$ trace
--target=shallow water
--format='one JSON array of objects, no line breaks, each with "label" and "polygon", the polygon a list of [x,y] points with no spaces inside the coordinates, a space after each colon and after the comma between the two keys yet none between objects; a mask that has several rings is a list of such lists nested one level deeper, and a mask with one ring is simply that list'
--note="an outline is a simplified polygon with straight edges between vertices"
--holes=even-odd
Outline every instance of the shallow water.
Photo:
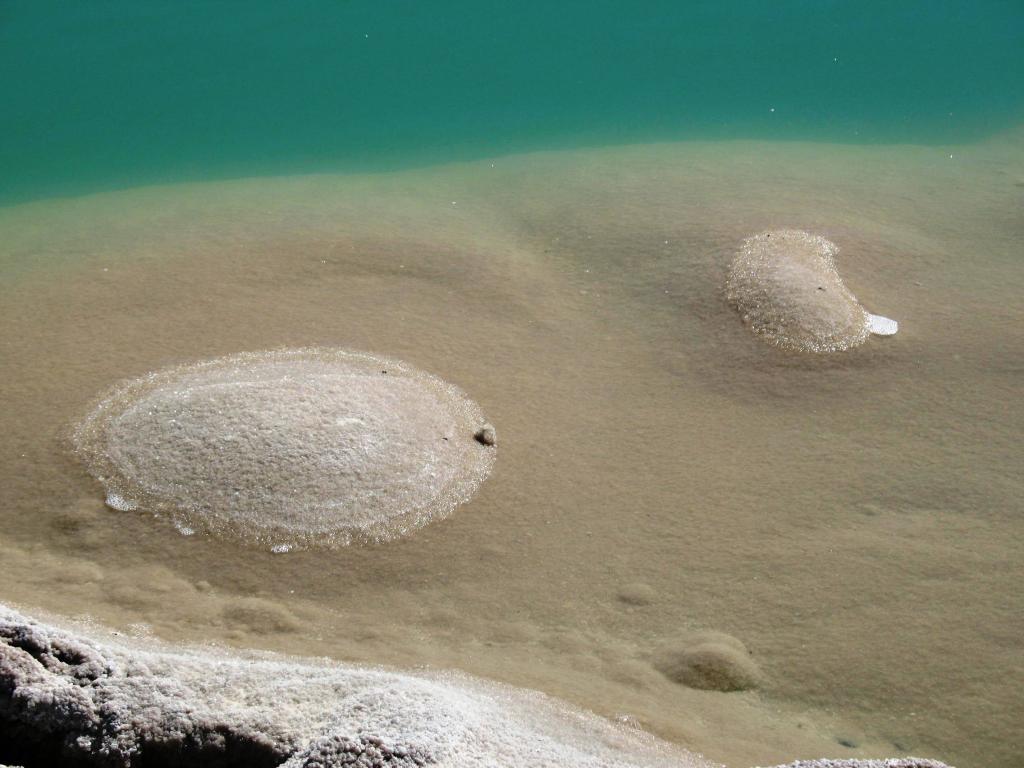
[{"label": "shallow water", "polygon": [[[917,753],[964,765],[1011,766],[1019,758],[1024,686],[1020,453],[1024,267],[1024,142],[1013,132],[973,145],[858,147],[807,143],[699,142],[529,154],[370,176],[310,176],[156,187],[0,208],[0,340],[4,353],[0,456],[4,600],[176,640],[207,641],[377,663],[447,667],[542,690],[607,715],[628,714],[659,735],[734,767],[796,758]],[[395,356],[460,386],[498,429],[498,462],[476,496],[446,519],[389,544],[279,554],[201,535],[184,537],[166,520],[104,508],[102,491],[69,452],[68,430],[112,384],[162,367],[241,351],[315,344]],[[774,227],[803,227],[837,243],[839,273],[867,310],[898,319],[901,333],[835,356],[803,356],[768,347],[748,332],[724,298],[727,265],[744,237]],[[661,675],[656,661],[692,630],[724,631],[745,643],[765,677],[761,690],[726,693],[688,689]]]}]

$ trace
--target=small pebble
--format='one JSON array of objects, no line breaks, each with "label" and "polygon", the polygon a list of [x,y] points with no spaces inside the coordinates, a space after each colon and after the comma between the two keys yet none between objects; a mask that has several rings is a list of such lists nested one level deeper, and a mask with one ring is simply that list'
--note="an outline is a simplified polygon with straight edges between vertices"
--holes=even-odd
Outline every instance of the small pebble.
[{"label": "small pebble", "polygon": [[487,446],[494,446],[496,443],[496,433],[494,427],[488,423],[479,428],[474,434],[474,438],[480,443]]}]

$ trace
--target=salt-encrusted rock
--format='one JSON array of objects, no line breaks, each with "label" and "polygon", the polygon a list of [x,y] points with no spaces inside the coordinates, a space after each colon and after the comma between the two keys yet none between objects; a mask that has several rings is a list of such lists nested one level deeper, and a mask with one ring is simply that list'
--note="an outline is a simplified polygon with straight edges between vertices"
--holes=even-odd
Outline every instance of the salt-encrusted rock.
[{"label": "salt-encrusted rock", "polygon": [[338,766],[354,766],[358,768],[369,768],[379,766],[390,768],[421,768],[434,762],[429,755],[419,750],[405,746],[385,744],[382,740],[371,737],[363,736],[352,738],[335,734],[319,739],[284,763],[280,768],[334,768]]},{"label": "salt-encrusted rock", "polygon": [[210,649],[172,649],[142,640],[89,639],[30,619],[0,605],[0,732],[8,738],[0,747],[36,763],[121,768],[201,765],[281,768],[416,768],[433,765],[455,768],[514,766],[521,768],[712,768],[707,762],[639,731],[575,710],[538,693],[514,689],[456,674],[407,674],[372,668],[254,656],[229,656]]}]

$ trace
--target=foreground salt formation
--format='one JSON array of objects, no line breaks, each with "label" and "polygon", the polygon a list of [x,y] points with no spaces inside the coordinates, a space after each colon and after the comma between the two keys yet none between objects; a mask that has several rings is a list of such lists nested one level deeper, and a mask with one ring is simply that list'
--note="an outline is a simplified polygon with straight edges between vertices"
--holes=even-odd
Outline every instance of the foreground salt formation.
[{"label": "foreground salt formation", "polygon": [[412,768],[430,765],[464,768],[479,766],[625,768],[710,768],[710,764],[635,729],[569,708],[541,694],[514,689],[455,674],[407,674],[381,669],[250,656],[226,656],[209,650],[165,648],[151,644],[135,647],[119,640],[89,640],[68,631],[34,621],[0,605],[0,734],[0,758],[36,764],[88,765],[108,767],[190,765],[302,768],[354,765],[363,768]]},{"label": "foreground salt formation", "polygon": [[799,230],[773,230],[745,239],[730,268],[726,286],[727,298],[755,334],[774,345],[803,352],[824,353],[841,351],[860,345],[872,334],[889,336],[896,333],[898,326],[893,320],[868,313],[842,281],[834,262],[838,247],[826,238]]},{"label": "foreground salt formation", "polygon": [[[715,768],[702,758],[673,747],[637,729],[570,708],[546,696],[455,674],[400,673],[383,669],[251,655],[233,656],[210,649],[173,649],[148,642],[105,639],[93,628],[93,638],[35,621],[0,604],[0,736],[0,759],[24,761],[27,765],[74,765],[119,768],[199,765],[256,768],[420,768],[433,765],[449,768],[538,768],[557,765],[561,768]],[[793,763],[789,768],[948,768],[938,761],[907,758],[888,760],[824,760]]]},{"label": "foreground salt formation", "polygon": [[302,349],[235,355],[162,371],[122,384],[97,405],[73,433],[74,445],[92,474],[106,486],[108,505],[121,510],[141,509],[170,515],[184,532],[199,529],[236,536],[284,551],[293,546],[344,544],[354,539],[378,540],[396,537],[448,513],[470,497],[489,472],[495,456],[493,445],[473,438],[487,424],[480,409],[456,387],[401,362],[362,353],[332,349]]}]

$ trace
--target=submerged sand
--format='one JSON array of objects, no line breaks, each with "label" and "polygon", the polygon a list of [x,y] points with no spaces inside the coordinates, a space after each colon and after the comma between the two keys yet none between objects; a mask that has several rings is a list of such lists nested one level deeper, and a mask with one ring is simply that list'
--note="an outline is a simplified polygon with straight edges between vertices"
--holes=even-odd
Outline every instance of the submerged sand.
[{"label": "submerged sand", "polygon": [[[173,641],[212,642],[372,664],[433,665],[544,691],[609,717],[624,716],[670,741],[733,766],[782,763],[800,757],[873,757],[913,753],[969,765],[1014,766],[1024,705],[1019,637],[1023,635],[1019,453],[1022,338],[1024,159],[1020,144],[1007,140],[976,147],[945,148],[746,144],[663,145],[532,155],[383,176],[284,178],[144,189],[0,210],[0,321],[6,406],[1,414],[3,599]],[[468,391],[501,432],[501,461],[476,495],[447,518],[387,544],[274,555],[202,534],[185,537],[144,513],[105,508],[104,491],[70,455],[65,435],[98,396],[119,381],[178,364],[250,350],[311,346],[363,349],[406,361]],[[803,228],[838,244],[837,268],[854,295],[901,321],[899,335],[828,356],[809,356],[765,346],[746,329],[724,295],[728,264],[745,237],[774,228]],[[760,672],[757,686],[728,692],[690,687],[657,668],[693,632],[722,632],[742,643]]]}]

